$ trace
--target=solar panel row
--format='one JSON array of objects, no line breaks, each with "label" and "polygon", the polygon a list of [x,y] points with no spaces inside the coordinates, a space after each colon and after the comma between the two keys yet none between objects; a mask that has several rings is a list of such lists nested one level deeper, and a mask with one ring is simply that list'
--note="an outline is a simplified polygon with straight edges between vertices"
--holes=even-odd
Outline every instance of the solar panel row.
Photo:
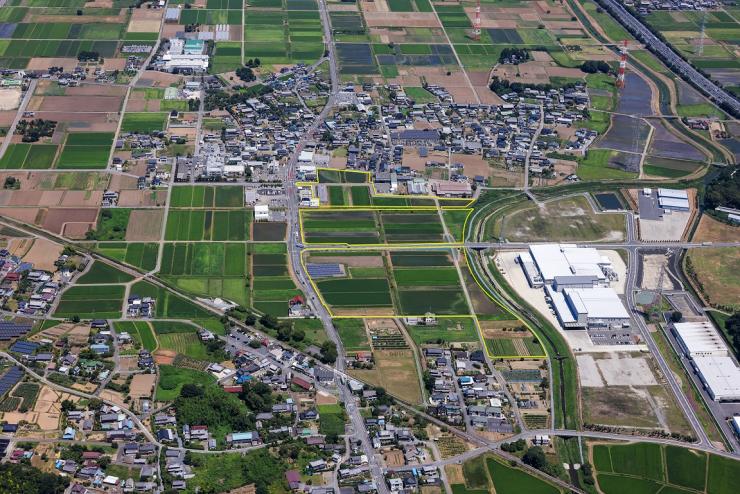
[{"label": "solar panel row", "polygon": [[30,355],[39,347],[38,343],[22,341],[17,341],[10,347],[10,351],[18,353],[25,355]]},{"label": "solar panel row", "polygon": [[338,264],[314,264],[308,263],[307,268],[308,272],[311,277],[326,277],[342,275],[343,273],[342,267]]},{"label": "solar panel row", "polygon": [[15,386],[23,377],[23,370],[19,367],[12,367],[7,373],[0,378],[0,396],[2,396]]},{"label": "solar panel row", "polygon": [[31,330],[33,324],[21,324],[5,321],[0,322],[0,341],[5,341],[22,336]]}]

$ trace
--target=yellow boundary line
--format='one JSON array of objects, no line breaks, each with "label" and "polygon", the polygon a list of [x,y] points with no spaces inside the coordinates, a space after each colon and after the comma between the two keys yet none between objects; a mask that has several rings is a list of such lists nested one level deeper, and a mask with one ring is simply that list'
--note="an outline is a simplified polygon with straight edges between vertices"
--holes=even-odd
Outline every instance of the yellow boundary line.
[{"label": "yellow boundary line", "polygon": [[[335,315],[330,305],[326,303],[322,293],[308,272],[303,254],[300,259],[303,269],[307,274],[308,279],[319,298],[321,304],[333,319],[371,319],[394,318],[425,317],[425,315],[388,314],[366,315]],[[506,356],[492,354],[481,331],[480,320],[476,313],[459,315],[434,315],[441,319],[473,319],[477,330],[484,343],[485,350],[489,358],[510,360],[519,359],[533,359],[537,360],[548,358],[548,355]],[[481,285],[470,268],[468,255],[465,251],[466,261],[466,267],[480,289],[488,298],[507,313],[515,320],[523,324],[537,340],[541,347],[545,348],[538,334],[532,329],[528,323],[520,318],[493,298]],[[428,249],[435,250],[447,250],[455,247],[426,244],[419,244],[412,246],[400,246],[396,245],[382,246],[377,246],[377,249],[368,249],[364,252],[400,250],[410,247],[420,250]],[[346,252],[351,249],[337,247],[329,248],[316,247],[306,249],[302,252]]]},{"label": "yellow boundary line", "polygon": [[[529,324],[493,298],[477,279],[470,265],[469,255],[464,246],[464,241],[469,219],[472,215],[474,199],[456,198],[442,198],[430,195],[420,195],[408,196],[378,193],[371,179],[372,172],[359,170],[341,170],[325,167],[317,167],[317,177],[315,181],[296,182],[296,187],[310,187],[312,199],[318,199],[313,188],[318,185],[347,185],[354,186],[369,185],[371,197],[384,197],[400,199],[432,199],[438,202],[436,206],[335,206],[329,205],[310,208],[299,208],[299,224],[301,242],[309,247],[302,252],[321,251],[343,252],[352,251],[354,247],[362,247],[363,252],[415,249],[421,250],[460,249],[464,251],[468,272],[485,296],[515,320],[524,325],[537,340],[540,346],[545,349],[540,337]],[[339,244],[333,243],[306,243],[303,222],[303,212],[375,211],[418,211],[468,210],[462,229],[462,240],[458,242],[426,242],[402,244],[387,243],[383,244],[356,244],[344,243],[344,247],[320,247]],[[424,317],[424,315],[402,315],[398,314],[345,316],[335,315],[332,309],[325,301],[313,278],[308,274],[303,253],[300,256],[301,265],[321,303],[333,319],[366,319]],[[495,355],[491,353],[481,329],[480,320],[476,313],[462,315],[440,315],[435,317],[442,319],[473,319],[484,348],[489,358],[509,360],[518,359],[547,359],[548,355],[507,356]],[[318,175],[323,170],[341,173],[365,174],[365,182],[320,183]],[[465,201],[465,204],[444,206],[438,201]]]},{"label": "yellow boundary line", "polygon": [[[375,247],[398,246],[430,245],[440,247],[444,246],[453,247],[461,247],[465,244],[463,241],[468,222],[474,210],[473,208],[446,207],[426,206],[418,206],[411,209],[401,209],[393,207],[384,207],[376,208],[372,207],[346,208],[337,209],[333,208],[324,208],[298,209],[299,226],[301,242],[306,245],[315,246],[330,245],[345,245],[349,248],[354,247]],[[367,211],[371,212],[380,211],[397,211],[401,212],[418,211],[433,211],[437,212],[441,210],[444,211],[468,211],[463,223],[461,233],[461,240],[458,242],[412,242],[399,244],[389,243],[380,243],[364,244],[360,243],[314,242],[308,242],[305,237],[305,229],[303,225],[304,217],[304,213],[312,213],[319,214],[335,212],[362,211]]]},{"label": "yellow boundary line", "polygon": [[[476,200],[465,198],[446,198],[433,195],[405,195],[382,193],[378,192],[373,181],[371,180],[372,172],[360,170],[341,170],[325,167],[316,167],[317,177],[315,181],[306,181],[296,182],[296,187],[310,187],[311,191],[311,195],[313,199],[318,199],[314,191],[314,186],[319,185],[348,185],[352,186],[369,185],[370,189],[370,198],[374,197],[415,200],[416,199],[429,199],[441,201],[465,201],[465,203],[460,205],[450,205],[445,207],[456,208],[466,208],[471,206]],[[353,182],[323,183],[319,181],[318,175],[321,170],[351,174],[365,174],[365,182]],[[398,209],[399,208],[407,208],[428,207],[430,206],[374,206],[359,206],[362,207],[373,207],[382,208],[386,207]],[[322,206],[319,203],[319,208],[339,208],[354,209],[356,206],[342,206],[330,205]]]}]

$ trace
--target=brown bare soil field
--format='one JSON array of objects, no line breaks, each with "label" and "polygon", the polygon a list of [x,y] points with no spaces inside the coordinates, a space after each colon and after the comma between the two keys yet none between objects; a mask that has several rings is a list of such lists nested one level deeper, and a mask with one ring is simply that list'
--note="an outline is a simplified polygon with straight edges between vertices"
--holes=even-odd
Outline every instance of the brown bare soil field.
[{"label": "brown bare soil field", "polygon": [[539,84],[544,84],[549,82],[549,78],[545,67],[540,62],[527,62],[517,66],[511,65],[499,65],[492,70],[492,75],[497,76],[502,79],[509,80],[514,80],[517,82]]},{"label": "brown bare soil field", "polygon": [[36,57],[30,59],[27,70],[36,70],[47,71],[50,66],[62,67],[64,71],[71,72],[79,63],[76,58],[40,58]]},{"label": "brown bare soil field", "polygon": [[136,190],[127,189],[129,190],[121,190],[119,197],[119,206],[131,207],[152,206],[164,205],[166,197],[166,191]]},{"label": "brown bare soil field", "polygon": [[548,76],[553,77],[564,77],[579,78],[583,78],[585,74],[581,70],[577,68],[572,68],[552,66],[547,66],[545,70]]},{"label": "brown bare soil field", "polygon": [[482,104],[488,104],[499,105],[505,102],[486,85],[483,86],[474,86],[473,88],[478,96]]},{"label": "brown bare soil field", "polygon": [[22,222],[34,224],[36,221],[37,215],[38,217],[42,210],[41,208],[0,208],[0,216],[5,216]]},{"label": "brown bare soil field", "polygon": [[447,476],[448,480],[450,484],[465,484],[465,480],[461,464],[450,464],[445,466],[445,472]]},{"label": "brown bare soil field", "polygon": [[178,24],[165,24],[162,30],[162,36],[166,38],[171,38],[175,37],[178,32],[183,32],[185,27],[184,25]]},{"label": "brown bare soil field", "polygon": [[144,210],[135,210],[131,211],[129,223],[126,232],[126,241],[151,241],[160,239],[164,211],[161,209],[146,209]]},{"label": "brown bare soil field", "polygon": [[582,25],[577,21],[553,21],[545,20],[544,23],[547,29],[551,30],[564,29],[579,29]]},{"label": "brown bare soil field", "polygon": [[156,363],[160,365],[171,365],[174,361],[177,352],[170,350],[163,350],[159,349],[155,351],[153,356]]},{"label": "brown bare soil field", "polygon": [[11,254],[22,258],[28,251],[32,247],[33,243],[33,238],[14,238],[9,242],[8,249]]},{"label": "brown bare soil field", "polygon": [[54,262],[61,254],[64,248],[59,244],[43,238],[37,238],[30,249],[23,258],[24,261],[33,264],[35,268],[48,271],[54,271],[55,269]]},{"label": "brown bare soil field", "polygon": [[329,11],[357,11],[358,9],[357,5],[353,4],[346,4],[342,3],[342,4],[329,3],[327,6]]},{"label": "brown bare soil field", "polygon": [[311,260],[311,262],[332,263],[336,263],[343,264],[349,267],[383,267],[383,261],[381,256],[321,256]]},{"label": "brown bare soil field", "polygon": [[452,154],[452,163],[462,163],[464,167],[464,173],[468,176],[472,177],[473,176],[480,175],[486,177],[490,176],[491,167],[487,161],[483,159],[483,157],[478,155],[458,154]]},{"label": "brown bare soil field", "polygon": [[143,99],[136,97],[138,98],[130,98],[127,103],[126,107],[126,111],[131,112],[141,112],[146,111],[147,105],[147,100]]},{"label": "brown bare soil field", "polygon": [[[64,191],[63,194],[60,205],[64,207],[96,207],[101,203],[103,192],[101,191],[89,191],[76,190],[72,191]],[[46,205],[46,195],[51,192],[44,192],[41,203],[42,207]]]},{"label": "brown bare soil field", "polygon": [[168,127],[168,132],[173,136],[180,137],[184,137],[192,139],[196,137],[197,133],[197,129],[189,127]]},{"label": "brown bare soil field", "polygon": [[61,234],[65,224],[70,223],[80,223],[92,225],[96,223],[98,212],[98,208],[49,208],[43,222],[42,227],[47,230]]},{"label": "brown bare soil field", "polygon": [[394,312],[394,308],[390,307],[359,308],[355,309],[339,308],[334,308],[332,312],[337,316],[364,316],[368,317],[379,316],[386,316],[390,313]]},{"label": "brown bare soil field", "polygon": [[435,13],[428,13],[414,12],[410,13],[390,12],[365,12],[364,16],[368,27],[441,27],[437,17]]},{"label": "brown bare soil field", "polygon": [[338,402],[337,398],[333,395],[319,391],[316,395],[316,405],[327,405],[339,403]]},{"label": "brown bare soil field", "polygon": [[99,85],[86,84],[78,86],[66,88],[65,96],[113,96],[124,97],[126,93],[126,88],[123,86],[115,86]]},{"label": "brown bare soil field", "polygon": [[181,76],[157,71],[145,71],[142,75],[137,83],[137,87],[166,87],[171,84],[178,83],[182,78]]},{"label": "brown bare soil field", "polygon": [[[40,190],[44,191],[53,190],[71,190],[71,188],[65,187],[56,187],[56,181],[63,173],[35,172],[32,171],[19,173],[15,171],[13,172],[4,172],[0,173],[0,181],[4,181],[8,176],[12,176],[19,180],[21,184],[21,190],[26,192]],[[81,180],[79,184],[72,184],[76,189],[89,191],[94,190],[106,190],[110,176],[104,173],[92,172],[86,173],[78,173],[77,178],[85,178],[88,180]],[[132,179],[134,189],[136,186],[136,179]]]},{"label": "brown bare soil field", "polygon": [[112,402],[117,404],[121,406],[126,406],[123,395],[121,393],[113,391],[109,389],[104,389],[100,394],[101,398]]},{"label": "brown bare soil field", "polygon": [[132,379],[130,386],[130,391],[129,393],[132,398],[146,398],[151,396],[156,380],[156,374],[136,374]]},{"label": "brown bare soil field", "polygon": [[386,465],[390,467],[403,466],[405,463],[404,455],[402,451],[395,449],[387,451],[383,454],[383,458]]},{"label": "brown bare soil field", "polygon": [[87,232],[95,226],[91,223],[83,223],[75,222],[73,223],[67,223],[64,225],[62,235],[68,238],[73,239],[84,239]]},{"label": "brown bare soil field", "polygon": [[383,382],[385,389],[390,393],[401,398],[410,403],[421,403],[422,396],[415,364],[414,358],[411,350],[381,350],[374,352],[377,368]]},{"label": "brown bare soil field", "polygon": [[158,32],[160,27],[162,15],[164,14],[164,9],[134,9],[131,19],[127,29],[130,32]]},{"label": "brown bare soil field", "polygon": [[740,241],[740,227],[726,224],[719,221],[704,213],[701,218],[698,226],[693,238],[693,240],[703,242],[707,241],[716,242],[733,242]]},{"label": "brown bare soil field", "polygon": [[109,58],[105,58],[103,65],[104,70],[109,71],[120,70],[124,70],[126,66],[127,60],[124,58],[107,57]]},{"label": "brown bare soil field", "polygon": [[453,97],[455,102],[462,103],[477,103],[476,93],[473,88],[469,87],[448,87],[448,91]]},{"label": "brown bare soil field", "polygon": [[16,111],[0,111],[0,126],[7,127],[9,127],[12,123],[15,117],[16,113]]},{"label": "brown bare soil field", "polygon": [[117,120],[118,116],[115,112],[107,113],[98,113],[82,112],[78,113],[70,112],[37,112],[35,116],[38,118],[54,120],[66,123],[69,130],[80,130],[102,132],[113,132],[117,130]]},{"label": "brown bare soil field", "polygon": [[79,96],[66,96],[44,96],[43,101],[38,109],[41,111],[51,111],[72,112],[76,111],[83,112],[116,112],[120,110],[122,98],[114,96],[95,96],[91,95]]}]

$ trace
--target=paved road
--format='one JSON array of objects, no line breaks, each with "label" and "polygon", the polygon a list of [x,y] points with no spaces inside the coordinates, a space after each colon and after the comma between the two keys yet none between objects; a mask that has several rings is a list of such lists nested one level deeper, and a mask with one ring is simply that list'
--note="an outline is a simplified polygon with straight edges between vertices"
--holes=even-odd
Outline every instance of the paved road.
[{"label": "paved road", "polygon": [[602,0],[610,14],[621,24],[636,34],[636,37],[655,53],[659,54],[671,70],[690,82],[718,104],[723,104],[732,109],[735,115],[740,115],[740,102],[735,98],[713,82],[701,74],[688,63],[681,58],[665,43],[659,39],[641,22],[615,0]]},{"label": "paved road", "polygon": [[13,122],[9,128],[0,148],[0,158],[3,157],[11,141],[19,122],[23,119],[23,115],[28,104],[35,90],[38,80],[36,79],[32,79],[29,84],[29,86],[22,99]]}]

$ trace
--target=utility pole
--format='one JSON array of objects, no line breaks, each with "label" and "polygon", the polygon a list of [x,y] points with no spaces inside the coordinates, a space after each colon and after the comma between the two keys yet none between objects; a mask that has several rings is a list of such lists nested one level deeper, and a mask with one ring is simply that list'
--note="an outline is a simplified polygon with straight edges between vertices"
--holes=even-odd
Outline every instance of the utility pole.
[{"label": "utility pole", "polygon": [[474,27],[473,32],[473,39],[476,41],[480,41],[481,35],[481,7],[480,0],[477,0],[475,11]]},{"label": "utility pole", "polygon": [[627,61],[627,51],[628,41],[623,39],[623,43],[620,52],[621,53],[620,57],[619,70],[616,85],[619,89],[623,89],[625,86],[625,73]]}]

